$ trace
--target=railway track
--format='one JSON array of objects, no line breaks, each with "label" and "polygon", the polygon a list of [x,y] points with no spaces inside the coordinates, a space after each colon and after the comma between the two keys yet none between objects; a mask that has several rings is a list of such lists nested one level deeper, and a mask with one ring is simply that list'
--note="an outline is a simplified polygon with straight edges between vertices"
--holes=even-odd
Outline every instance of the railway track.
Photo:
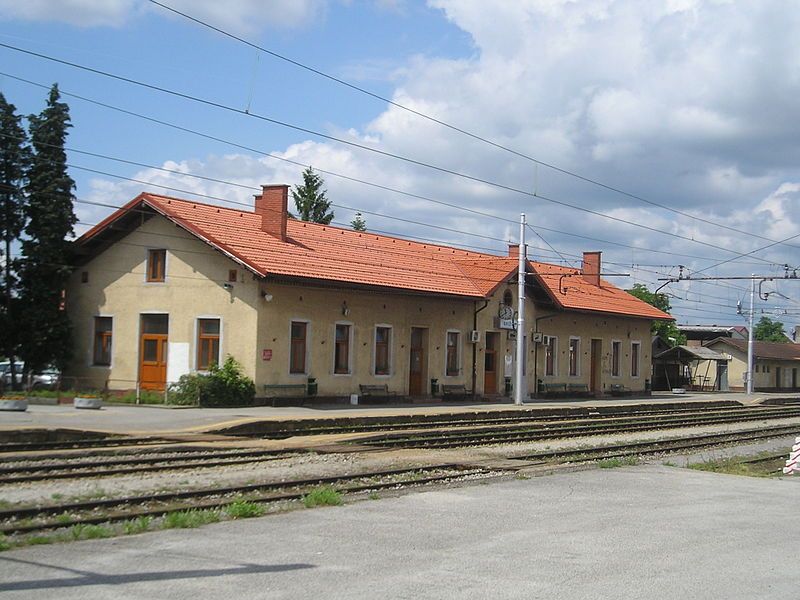
[{"label": "railway track", "polygon": [[[607,459],[691,451],[731,444],[737,444],[796,434],[797,426],[773,426],[773,427],[609,445],[521,454],[509,454],[501,466],[489,464],[459,464],[447,463],[421,467],[365,472],[350,475],[167,492],[43,505],[19,506],[0,510],[0,533],[7,535],[24,535],[82,525],[93,525],[126,521],[142,517],[158,517],[174,512],[202,509],[220,509],[244,498],[251,503],[272,504],[300,499],[320,485],[330,485],[339,492],[347,494],[385,489],[446,483],[469,478],[488,478],[508,477],[517,470],[549,472],[573,466],[578,463]],[[752,462],[769,459],[762,456]]]},{"label": "railway track", "polygon": [[478,427],[467,430],[397,433],[358,439],[357,443],[378,448],[411,448],[442,449],[462,447],[540,441],[553,439],[636,432],[640,431],[726,424],[800,417],[800,410],[796,407],[750,408],[734,411],[724,411],[715,413],[689,414],[666,417],[592,419],[553,424],[532,422],[526,425],[499,427]]},{"label": "railway track", "polygon": [[49,462],[41,458],[32,464],[25,460],[1,463],[0,470],[0,485],[60,479],[76,479],[101,476],[123,475],[189,469],[219,467],[263,462],[296,456],[299,452],[280,450],[211,450],[207,448],[182,448],[179,453],[170,448],[165,452],[153,453],[149,456],[134,456],[101,460],[88,460],[83,456],[57,462]]},{"label": "railway track", "polygon": [[494,470],[478,466],[473,467],[447,463],[437,465],[298,480],[188,490],[75,502],[58,503],[42,506],[26,506],[0,510],[0,533],[6,535],[31,533],[80,525],[120,522],[142,517],[158,517],[169,513],[189,510],[222,508],[242,499],[263,504],[272,504],[300,499],[319,486],[327,484],[343,494],[446,482],[465,477],[491,474]]}]

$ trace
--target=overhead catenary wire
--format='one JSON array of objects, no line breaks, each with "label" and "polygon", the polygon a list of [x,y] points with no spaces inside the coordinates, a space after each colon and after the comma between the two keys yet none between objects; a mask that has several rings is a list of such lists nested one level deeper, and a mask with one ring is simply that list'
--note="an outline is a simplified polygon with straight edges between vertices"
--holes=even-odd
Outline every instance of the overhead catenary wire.
[{"label": "overhead catenary wire", "polygon": [[577,210],[603,218],[663,235],[674,237],[685,241],[723,250],[735,254],[740,254],[735,251],[707,242],[631,221],[539,194],[457,171],[415,159],[335,136],[324,133],[252,112],[248,112],[225,104],[112,73],[0,42],[0,46],[18,52],[134,85],[222,110],[252,118],[305,133],[390,158],[499,189],[533,198],[537,198],[554,204]]},{"label": "overhead catenary wire", "polygon": [[149,0],[149,2],[195,23],[278,59],[305,70],[414,115],[531,162],[538,166],[542,166],[592,185],[694,220],[734,232],[770,241],[775,241],[762,235],[742,230],[686,212],[648,199],[640,195],[632,193],[578,173],[538,159],[530,155],[475,133],[376,93],[338,77],[250,41],[244,38],[157,0]]}]

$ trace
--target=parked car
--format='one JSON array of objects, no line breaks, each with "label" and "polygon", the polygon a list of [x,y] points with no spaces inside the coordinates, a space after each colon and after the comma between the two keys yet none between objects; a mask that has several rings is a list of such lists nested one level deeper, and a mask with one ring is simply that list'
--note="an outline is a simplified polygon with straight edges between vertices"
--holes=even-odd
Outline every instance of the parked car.
[{"label": "parked car", "polygon": [[[50,366],[43,369],[30,375],[30,381],[28,373],[25,370],[24,363],[19,362],[15,362],[15,378],[18,388],[41,389],[55,389],[58,383],[60,376],[60,371],[54,367]],[[10,361],[4,361],[0,363],[0,374],[4,388],[11,389],[11,382]]]}]

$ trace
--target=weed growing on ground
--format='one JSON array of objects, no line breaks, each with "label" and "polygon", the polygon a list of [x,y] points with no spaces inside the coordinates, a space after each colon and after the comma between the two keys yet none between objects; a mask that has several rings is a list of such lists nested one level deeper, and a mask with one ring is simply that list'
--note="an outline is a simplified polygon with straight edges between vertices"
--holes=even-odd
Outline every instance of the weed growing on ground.
[{"label": "weed growing on ground", "polygon": [[368,496],[369,499],[372,500],[379,500],[380,498],[380,496],[378,492],[371,492]]},{"label": "weed growing on ground", "polygon": [[109,528],[105,526],[99,525],[87,525],[84,530],[83,535],[85,539],[95,539],[111,537],[113,535],[113,531]]},{"label": "weed growing on ground", "polygon": [[0,509],[6,509],[11,508],[13,504],[9,501],[2,499],[0,499]]},{"label": "weed growing on ground", "polygon": [[631,457],[627,457],[606,459],[598,461],[597,466],[600,468],[616,468],[624,466],[630,466],[638,464],[638,458],[630,456]]},{"label": "weed growing on ground", "polygon": [[72,516],[68,513],[64,512],[59,515],[55,518],[56,523],[63,524],[69,523],[72,519]]},{"label": "weed growing on ground", "polygon": [[0,551],[4,551],[9,549],[13,546],[12,545],[8,540],[8,539],[5,535],[0,533]]},{"label": "weed growing on ground", "polygon": [[169,513],[164,517],[163,528],[167,529],[174,528],[195,528],[205,524],[218,522],[220,519],[220,513],[215,510],[203,510],[192,509],[188,510]]},{"label": "weed growing on ground", "polygon": [[[784,462],[784,458],[754,463],[744,462],[752,459],[767,458],[772,456],[775,453],[771,451],[766,451],[753,456],[739,456],[722,459],[714,459],[696,463],[691,463],[687,465],[688,468],[696,470],[754,477],[771,477],[780,474]],[[790,451],[786,449],[785,454],[787,457]]]},{"label": "weed growing on ground", "polygon": [[306,508],[310,508],[318,506],[332,506],[341,505],[343,501],[341,493],[337,491],[332,486],[319,486],[301,498]]},{"label": "weed growing on ground", "polygon": [[64,498],[64,494],[58,493],[53,493],[51,496],[52,499],[56,501],[59,501],[63,499]]},{"label": "weed growing on ground", "polygon": [[236,500],[225,508],[226,514],[232,519],[236,519],[258,517],[263,515],[266,509],[260,504],[243,500]]},{"label": "weed growing on ground", "polygon": [[126,535],[130,535],[142,533],[148,531],[152,522],[152,517],[148,516],[141,516],[123,523],[123,530]]},{"label": "weed growing on ground", "polygon": [[520,472],[515,473],[515,479],[520,480],[528,480],[531,478],[528,474]]},{"label": "weed growing on ground", "polygon": [[44,545],[53,543],[54,538],[50,536],[32,536],[25,539],[25,542],[29,545]]}]

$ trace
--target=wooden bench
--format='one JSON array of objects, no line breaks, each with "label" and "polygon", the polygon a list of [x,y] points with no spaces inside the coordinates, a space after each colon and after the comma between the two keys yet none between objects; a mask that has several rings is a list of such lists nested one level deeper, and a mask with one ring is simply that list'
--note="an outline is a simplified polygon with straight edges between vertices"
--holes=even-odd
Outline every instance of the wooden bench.
[{"label": "wooden bench", "polygon": [[443,400],[452,399],[462,399],[471,394],[464,384],[441,384],[440,388]]},{"label": "wooden bench", "polygon": [[378,398],[387,398],[396,397],[398,393],[389,391],[387,384],[379,385],[363,384],[359,384],[360,396],[365,399]]},{"label": "wooden bench", "polygon": [[567,384],[563,383],[540,383],[540,392],[544,395],[557,395],[566,393],[567,389]]},{"label": "wooden bench", "polygon": [[264,387],[265,396],[270,398],[281,397],[305,397],[307,394],[307,386],[304,382],[299,384],[265,384]]},{"label": "wooden bench", "polygon": [[589,389],[587,384],[570,383],[572,384],[567,384],[567,392],[571,394],[574,393],[585,394],[589,394]]},{"label": "wooden bench", "polygon": [[611,384],[610,388],[610,392],[612,396],[624,396],[632,394],[632,389],[628,388],[621,384]]}]

